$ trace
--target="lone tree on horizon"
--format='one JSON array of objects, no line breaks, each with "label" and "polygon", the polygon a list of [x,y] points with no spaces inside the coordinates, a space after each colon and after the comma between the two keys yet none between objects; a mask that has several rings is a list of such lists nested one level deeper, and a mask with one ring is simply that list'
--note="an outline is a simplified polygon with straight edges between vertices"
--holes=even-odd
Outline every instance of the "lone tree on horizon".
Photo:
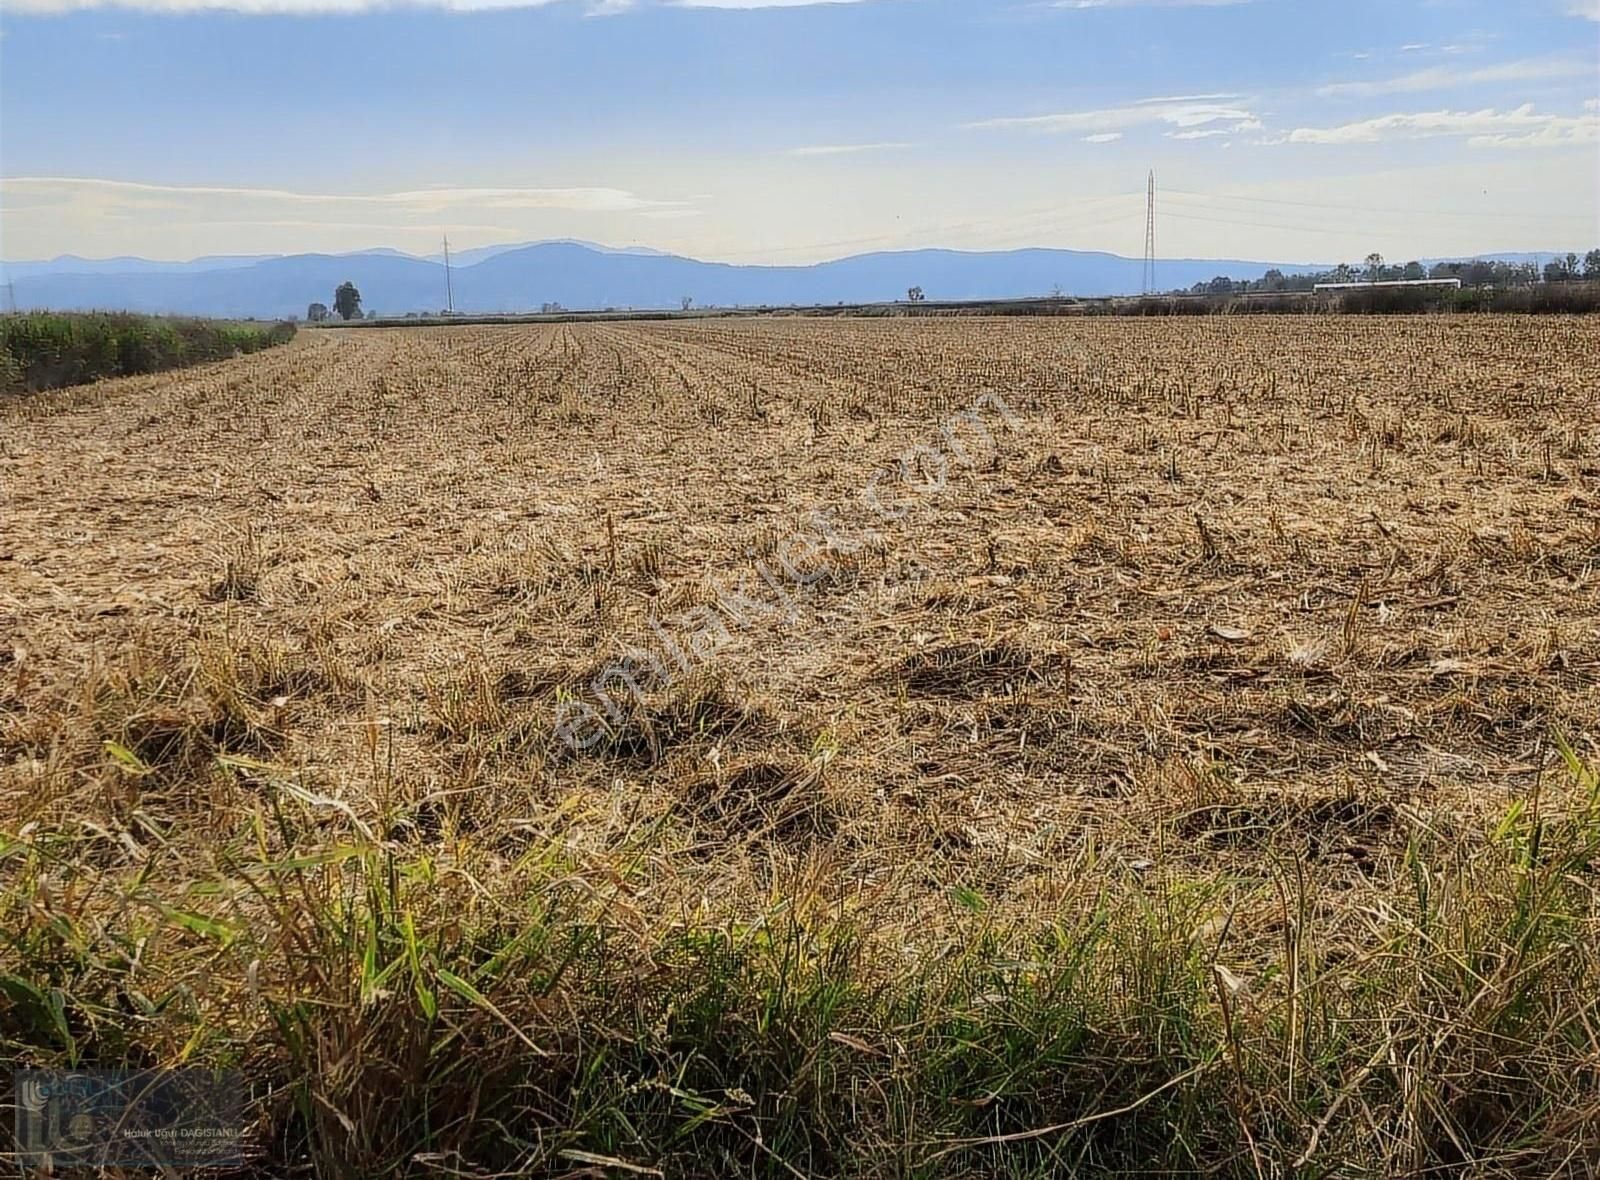
[{"label": "lone tree on horizon", "polygon": [[307,321],[317,323],[327,320],[329,313],[328,307],[320,302],[313,302],[307,308]]},{"label": "lone tree on horizon", "polygon": [[348,321],[361,318],[361,296],[353,282],[346,280],[336,290],[334,300],[334,309],[341,319]]}]

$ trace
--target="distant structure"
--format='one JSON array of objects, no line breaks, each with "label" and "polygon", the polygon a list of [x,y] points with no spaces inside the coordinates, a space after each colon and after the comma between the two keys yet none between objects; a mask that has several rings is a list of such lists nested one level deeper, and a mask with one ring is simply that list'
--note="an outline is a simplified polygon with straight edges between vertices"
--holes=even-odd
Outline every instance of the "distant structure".
[{"label": "distant structure", "polygon": [[1155,173],[1153,169],[1148,174],[1147,195],[1147,216],[1142,284],[1142,292],[1146,294],[1154,293],[1156,281],[1155,274],[1155,230],[1156,182]]},{"label": "distant structure", "polygon": [[1438,278],[1436,279],[1368,281],[1334,282],[1314,284],[1313,291],[1319,293],[1323,292],[1361,290],[1370,289],[1422,287],[1461,288],[1463,282],[1458,278]]},{"label": "distant structure", "polygon": [[447,298],[446,315],[454,315],[452,281],[448,241],[448,237],[446,233],[443,237],[443,253],[447,292]]}]

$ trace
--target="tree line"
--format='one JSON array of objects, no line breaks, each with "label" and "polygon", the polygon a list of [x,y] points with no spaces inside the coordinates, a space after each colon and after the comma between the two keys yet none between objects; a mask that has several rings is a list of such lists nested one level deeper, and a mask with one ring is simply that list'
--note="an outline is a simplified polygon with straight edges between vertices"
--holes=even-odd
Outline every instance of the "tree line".
[{"label": "tree line", "polygon": [[1417,281],[1428,279],[1459,279],[1464,287],[1523,287],[1542,282],[1554,284],[1579,280],[1600,281],[1600,249],[1591,250],[1581,259],[1576,253],[1568,253],[1545,264],[1542,269],[1534,263],[1481,260],[1438,262],[1428,267],[1417,261],[1389,265],[1379,253],[1370,254],[1361,264],[1341,264],[1323,272],[1286,274],[1278,268],[1269,269],[1259,280],[1239,280],[1220,275],[1171,294],[1219,294],[1311,291],[1318,283]]}]

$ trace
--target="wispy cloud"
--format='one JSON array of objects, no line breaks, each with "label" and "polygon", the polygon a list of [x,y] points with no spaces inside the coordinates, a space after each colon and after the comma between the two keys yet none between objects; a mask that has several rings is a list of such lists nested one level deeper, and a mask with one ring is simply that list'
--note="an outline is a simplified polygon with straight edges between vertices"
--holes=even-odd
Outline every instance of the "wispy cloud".
[{"label": "wispy cloud", "polygon": [[845,4],[862,2],[860,0],[672,0],[675,7],[740,10],[801,7],[831,4]]},{"label": "wispy cloud", "polygon": [[790,148],[784,154],[795,157],[815,157],[845,155],[911,148],[912,144],[905,142],[876,142],[870,143],[813,145]]},{"label": "wispy cloud", "polygon": [[1399,93],[1413,93],[1503,82],[1534,81],[1594,74],[1594,64],[1568,59],[1528,59],[1468,70],[1434,67],[1383,80],[1340,82],[1319,87],[1317,93],[1324,97],[1360,97]]},{"label": "wispy cloud", "polygon": [[[8,15],[53,15],[96,9],[125,9],[160,14],[183,14],[213,12],[228,12],[243,15],[323,15],[356,14],[391,10],[396,6],[388,0],[6,0],[5,8]],[[465,13],[546,6],[559,0],[411,0],[416,6]]]},{"label": "wispy cloud", "polygon": [[681,207],[683,202],[649,200],[626,190],[607,187],[524,188],[514,187],[444,187],[369,194],[312,193],[278,189],[212,185],[167,185],[102,178],[26,176],[0,178],[0,191],[52,196],[62,202],[96,196],[146,204],[161,200],[220,197],[269,204],[389,207],[421,214],[433,214],[455,209],[533,210],[543,209],[594,212],[626,212]]},{"label": "wispy cloud", "polygon": [[1083,142],[1097,145],[1111,143],[1123,138],[1123,132],[1106,132],[1083,136]]},{"label": "wispy cloud", "polygon": [[1537,113],[1530,103],[1506,112],[1490,108],[1472,112],[1443,111],[1393,114],[1327,128],[1297,128],[1278,142],[1326,145],[1360,145],[1391,141],[1452,137],[1465,138],[1469,148],[1559,148],[1600,142],[1600,116],[1589,114],[1570,116]]},{"label": "wispy cloud", "polygon": [[1143,125],[1164,124],[1181,128],[1199,127],[1221,122],[1258,124],[1251,110],[1226,101],[1240,96],[1221,94],[1147,99],[1119,107],[1029,116],[1008,116],[966,123],[964,128],[985,130],[1021,129],[1045,132],[1094,134],[1123,131]]},{"label": "wispy cloud", "polygon": [[1051,7],[1074,10],[1086,10],[1140,7],[1231,7],[1256,2],[1256,0],[1052,0]]},{"label": "wispy cloud", "polygon": [[[406,7],[467,13],[543,7],[572,0],[6,0],[5,9],[9,15],[52,15],[94,9],[124,9],[163,14],[229,12],[244,15],[333,15],[391,11]],[[654,5],[681,8],[745,10],[858,3],[862,0],[650,0]],[[585,14],[592,17],[620,16],[645,6],[646,0],[586,0]]]},{"label": "wispy cloud", "polygon": [[1140,106],[1163,105],[1236,100],[1243,98],[1242,94],[1234,92],[1213,92],[1187,95],[1153,97],[1139,100],[1131,105]]},{"label": "wispy cloud", "polygon": [[1573,0],[1568,9],[1568,15],[1592,21],[1600,22],[1600,0]]}]

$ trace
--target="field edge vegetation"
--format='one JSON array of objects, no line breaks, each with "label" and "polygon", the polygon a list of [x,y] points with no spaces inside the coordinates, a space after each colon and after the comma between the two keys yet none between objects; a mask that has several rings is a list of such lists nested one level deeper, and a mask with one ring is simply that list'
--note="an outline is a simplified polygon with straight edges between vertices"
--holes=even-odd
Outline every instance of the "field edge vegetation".
[{"label": "field edge vegetation", "polygon": [[32,311],[0,316],[0,394],[34,392],[83,384],[103,379],[147,374],[248,354],[289,341],[295,334],[295,325],[288,322],[265,323],[150,316],[116,312],[72,313]]}]

